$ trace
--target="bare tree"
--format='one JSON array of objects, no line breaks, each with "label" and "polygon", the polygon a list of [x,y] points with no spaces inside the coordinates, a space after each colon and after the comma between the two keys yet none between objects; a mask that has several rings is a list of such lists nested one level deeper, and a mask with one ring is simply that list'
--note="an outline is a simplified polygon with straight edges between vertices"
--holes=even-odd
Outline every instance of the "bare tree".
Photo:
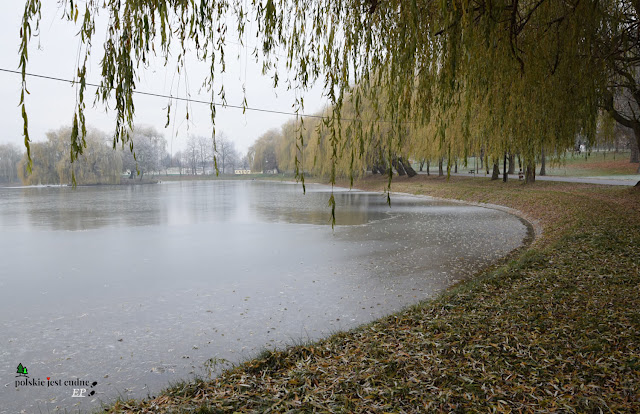
[{"label": "bare tree", "polygon": [[219,137],[216,138],[216,156],[218,161],[218,165],[219,169],[223,174],[228,172],[228,170],[233,170],[237,162],[239,157],[237,151],[236,151],[234,142],[230,139],[223,133],[220,133]]},{"label": "bare tree", "polygon": [[197,165],[199,157],[198,143],[195,136],[190,136],[187,140],[186,146],[186,150],[184,154],[184,164],[191,170],[191,174],[194,175],[196,174]]},{"label": "bare tree", "polygon": [[165,173],[165,175],[168,175],[168,169],[173,166],[173,161],[171,153],[165,152],[161,160],[161,166]]},{"label": "bare tree", "polygon": [[23,155],[17,145],[11,144],[5,144],[0,146],[0,182],[14,182],[18,180],[17,171],[17,165]]},{"label": "bare tree", "polygon": [[199,136],[196,140],[199,158],[198,159],[202,170],[202,174],[204,175],[206,166],[212,157],[212,139],[204,136]]},{"label": "bare tree", "polygon": [[180,175],[182,175],[183,171],[183,163],[184,155],[181,151],[177,151],[172,157],[172,166],[173,166],[177,167]]},{"label": "bare tree", "polygon": [[250,153],[247,153],[239,160],[238,165],[240,168],[245,169],[250,169],[252,160],[250,157]]},{"label": "bare tree", "polygon": [[123,168],[131,171],[130,178],[133,178],[135,172],[139,171],[141,180],[145,173],[159,173],[162,167],[162,160],[166,152],[166,139],[152,127],[139,127],[134,130],[132,134],[133,152],[130,151],[128,147],[123,150]]}]

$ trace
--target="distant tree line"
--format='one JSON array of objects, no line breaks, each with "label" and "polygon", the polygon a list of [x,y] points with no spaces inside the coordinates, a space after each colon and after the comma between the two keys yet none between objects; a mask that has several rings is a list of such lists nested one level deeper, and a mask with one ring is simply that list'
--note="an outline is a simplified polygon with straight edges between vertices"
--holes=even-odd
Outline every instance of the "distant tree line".
[{"label": "distant tree line", "polygon": [[[475,169],[494,173],[491,178],[497,178],[501,168],[511,175],[524,167],[517,153],[505,152],[506,159],[490,156],[482,142],[477,142],[474,152],[441,144],[436,140],[423,140],[421,135],[435,133],[423,128],[408,128],[405,132],[405,146],[388,148],[385,138],[386,129],[377,126],[378,141],[360,146],[348,145],[359,153],[338,154],[334,164],[331,142],[332,130],[320,120],[307,120],[303,124],[292,120],[278,129],[269,130],[259,137],[244,156],[237,151],[233,141],[222,132],[217,135],[215,148],[211,137],[189,136],[184,150],[171,154],[167,151],[167,140],[153,127],[140,127],[131,133],[134,153],[129,145],[113,151],[111,138],[97,129],[88,130],[85,151],[74,163],[69,162],[68,145],[72,128],[61,128],[46,134],[47,141],[32,143],[33,168],[31,174],[27,172],[26,156],[22,148],[13,144],[0,144],[0,183],[16,183],[20,181],[25,185],[52,184],[72,184],[72,171],[78,184],[118,184],[123,179],[142,179],[146,176],[171,174],[190,175],[217,174],[233,174],[235,169],[249,169],[255,172],[279,170],[294,172],[298,169],[328,178],[334,165],[337,176],[361,175],[368,171],[383,174],[413,175],[414,169],[444,176],[448,171],[455,172],[467,163],[467,157],[474,157]],[[575,140],[574,153],[595,150],[631,151],[631,163],[638,163],[638,151],[632,131],[620,125],[602,123],[596,136],[585,150],[579,135]],[[564,156],[565,148],[547,148],[536,157],[543,176],[547,159],[558,160]],[[387,164],[390,150],[392,162]]]},{"label": "distant tree line", "polygon": [[177,168],[180,174],[193,175],[216,174],[233,174],[235,168],[247,166],[244,160],[236,149],[234,142],[223,133],[219,133],[216,137],[214,147],[214,142],[211,137],[199,136],[190,136],[187,140],[185,150],[176,152],[171,159],[172,166]]},{"label": "distant tree line", "polygon": [[23,149],[13,144],[0,144],[0,183],[17,183],[21,181],[24,185],[72,184],[72,176],[75,176],[76,183],[81,185],[100,184],[119,184],[121,180],[134,179],[141,180],[146,176],[165,174],[193,175],[198,174],[215,174],[216,170],[222,174],[233,174],[235,168],[251,168],[250,162],[239,154],[233,141],[222,133],[217,137],[215,148],[212,137],[192,136],[187,139],[185,150],[172,155],[167,150],[167,140],[154,127],[137,127],[131,134],[131,143],[117,148],[114,152],[111,137],[97,129],[89,129],[85,139],[83,153],[71,164],[69,154],[69,145],[72,128],[61,128],[47,133],[45,141],[32,143],[31,150],[33,164],[31,173],[27,169],[27,157]]}]

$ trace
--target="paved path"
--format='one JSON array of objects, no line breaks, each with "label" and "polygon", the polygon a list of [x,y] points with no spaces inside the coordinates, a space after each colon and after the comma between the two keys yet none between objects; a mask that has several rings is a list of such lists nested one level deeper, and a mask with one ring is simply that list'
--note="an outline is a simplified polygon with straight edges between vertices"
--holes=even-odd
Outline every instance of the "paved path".
[{"label": "paved path", "polygon": [[[536,180],[545,181],[570,182],[576,183],[599,184],[606,185],[629,186],[633,186],[640,181],[640,175],[633,179],[628,179],[626,175],[624,179],[619,179],[607,177],[600,178],[592,177],[581,177],[559,176],[542,176],[536,175]],[[483,178],[489,178],[491,175],[480,174],[458,173],[451,173],[451,175],[458,176],[476,177]],[[510,175],[509,179],[517,179],[517,175]],[[426,174],[426,172],[419,172],[419,174]],[[502,173],[499,178],[502,179]]]}]

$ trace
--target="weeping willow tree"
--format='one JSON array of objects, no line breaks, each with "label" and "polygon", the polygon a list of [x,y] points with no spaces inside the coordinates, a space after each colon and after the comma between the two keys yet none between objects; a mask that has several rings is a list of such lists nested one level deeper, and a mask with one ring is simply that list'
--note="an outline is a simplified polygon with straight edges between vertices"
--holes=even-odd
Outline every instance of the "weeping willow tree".
[{"label": "weeping willow tree", "polygon": [[[301,176],[308,172],[324,177],[330,176],[353,179],[360,177],[368,170],[378,173],[392,175],[394,170],[405,175],[405,164],[409,169],[408,160],[415,150],[410,147],[411,139],[405,139],[403,148],[386,148],[387,136],[390,131],[390,123],[361,120],[362,127],[368,128],[369,137],[367,140],[357,139],[363,130],[355,129],[351,123],[347,125],[339,141],[337,160],[333,155],[333,149],[331,145],[331,138],[336,131],[329,130],[323,121],[331,116],[331,109],[316,113],[310,118],[288,121],[277,134],[277,159],[279,168],[288,171],[295,171]],[[341,118],[351,120],[354,116],[354,107],[349,99],[342,106]],[[413,137],[415,132],[408,125],[402,135]],[[363,112],[367,114],[367,108],[372,103],[364,101]],[[304,165],[304,171],[296,171],[299,166]],[[339,128],[343,125],[334,123],[333,128]],[[385,161],[391,158],[391,164]]]},{"label": "weeping willow tree", "polygon": [[108,136],[100,131],[89,129],[85,139],[86,145],[82,154],[72,164],[68,155],[68,144],[71,131],[67,126],[57,130],[48,132],[46,141],[33,144],[33,153],[34,161],[31,174],[27,174],[28,159],[25,154],[19,162],[17,170],[18,175],[24,185],[42,185],[47,184],[66,185],[72,183],[72,174],[76,179],[78,184],[84,185],[101,184],[118,184],[123,170],[123,162],[120,152],[112,151],[108,144]]},{"label": "weeping willow tree", "polygon": [[269,170],[276,170],[280,168],[278,161],[277,148],[281,139],[280,131],[273,129],[266,132],[260,137],[256,141],[249,149],[249,151],[252,155],[251,168],[252,172],[263,172]]},{"label": "weeping willow tree", "polygon": [[[211,119],[215,127],[216,96],[225,104],[224,88],[216,89],[217,76],[225,69],[225,44],[229,28],[233,28],[241,44],[251,21],[259,44],[254,54],[262,60],[264,73],[271,76],[275,85],[285,80],[302,92],[316,82],[322,82],[331,107],[323,122],[323,150],[331,161],[330,176],[334,183],[339,160],[346,156],[352,170],[369,145],[384,145],[388,163],[408,145],[431,151],[421,140],[418,131],[410,140],[406,130],[429,131],[423,135],[436,142],[440,157],[483,149],[488,156],[497,159],[506,152],[518,152],[531,172],[542,148],[562,149],[573,146],[577,134],[587,140],[594,138],[599,110],[604,109],[619,122],[633,128],[640,143],[640,89],[636,84],[638,62],[638,1],[626,0],[393,0],[382,2],[376,0],[90,0],[61,2],[67,20],[79,26],[81,50],[77,74],[78,96],[70,142],[71,162],[86,148],[84,111],[88,60],[92,50],[98,12],[110,16],[101,63],[101,82],[96,94],[98,101],[115,109],[116,121],[113,145],[133,145],[127,131],[133,130],[135,108],[133,95],[140,72],[157,52],[168,62],[170,54],[177,55],[178,69],[184,69],[187,54],[210,63],[210,72],[204,84],[211,93]],[[25,145],[31,159],[26,105],[28,48],[32,35],[37,34],[41,15],[41,0],[26,0],[21,32],[22,105]],[[298,130],[296,140],[295,155],[305,146],[303,129]],[[286,73],[278,73],[279,51],[286,53]],[[295,156],[295,171],[304,172],[300,159]],[[303,100],[299,97],[294,104],[296,111],[303,110]],[[346,102],[350,104],[350,118],[343,117]]]}]

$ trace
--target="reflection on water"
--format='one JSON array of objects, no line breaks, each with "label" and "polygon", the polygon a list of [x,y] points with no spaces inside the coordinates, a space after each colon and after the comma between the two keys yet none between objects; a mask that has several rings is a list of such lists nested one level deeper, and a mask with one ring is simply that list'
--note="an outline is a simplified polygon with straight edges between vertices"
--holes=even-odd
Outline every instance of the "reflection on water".
[{"label": "reflection on water", "polygon": [[[249,204],[255,208],[256,217],[263,220],[305,224],[331,225],[331,214],[328,202],[328,188],[317,189],[312,187],[301,197],[300,186],[288,185],[284,191],[267,184],[260,193],[252,192],[253,198]],[[336,209],[336,225],[358,225],[389,217],[391,212],[385,198],[379,195],[366,194],[358,192],[351,192],[340,189],[335,191]],[[378,206],[383,203],[386,209],[375,209],[369,207]]]},{"label": "reflection on water", "polygon": [[[213,181],[209,182],[179,182],[156,185],[99,187],[0,189],[0,382],[0,413],[90,409],[117,396],[141,397],[158,392],[172,381],[203,373],[201,366],[212,356],[238,362],[265,347],[285,346],[295,340],[319,338],[340,329],[348,329],[425,299],[520,245],[527,230],[518,219],[503,212],[405,196],[393,196],[391,209],[381,194],[336,191],[338,227],[330,229],[329,187],[309,186],[305,196],[298,185],[244,181]],[[14,387],[14,380],[17,363],[27,366],[32,377],[75,378],[100,382],[92,398],[72,398],[70,388]]]},{"label": "reflection on water", "polygon": [[[0,226],[5,229],[20,228],[76,231],[112,227],[124,227],[169,224],[184,224],[217,221],[228,221],[245,222],[258,219],[268,221],[313,224],[330,224],[330,211],[327,207],[328,203],[327,187],[320,191],[311,187],[304,197],[298,185],[242,181],[215,181],[211,182],[173,182],[156,185],[79,187],[75,190],[70,187],[35,187],[20,189],[0,189],[0,209],[4,212],[0,216]],[[337,208],[336,225],[355,225],[386,217],[389,211],[384,198],[338,189],[335,193]],[[369,209],[370,205],[385,206],[387,211]]]}]

